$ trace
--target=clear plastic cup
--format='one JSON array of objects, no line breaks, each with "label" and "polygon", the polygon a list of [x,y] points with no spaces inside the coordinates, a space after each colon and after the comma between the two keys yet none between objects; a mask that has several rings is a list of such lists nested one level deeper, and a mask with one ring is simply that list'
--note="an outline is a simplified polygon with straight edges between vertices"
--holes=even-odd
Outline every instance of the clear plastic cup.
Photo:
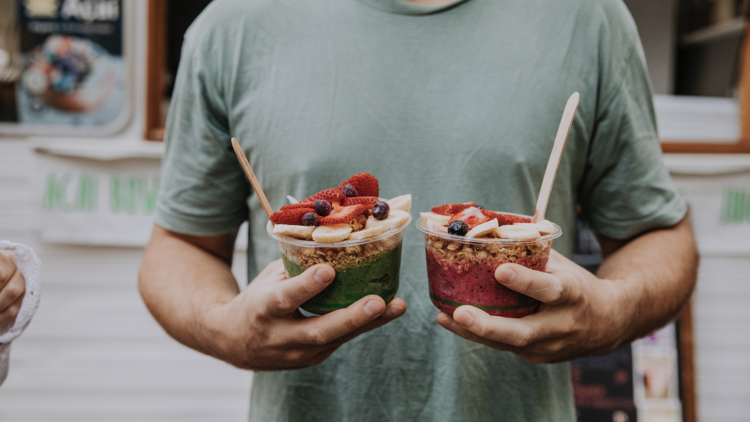
[{"label": "clear plastic cup", "polygon": [[496,268],[505,263],[515,263],[539,271],[545,271],[549,257],[552,241],[562,235],[562,229],[554,223],[555,232],[537,239],[523,240],[501,239],[477,239],[436,232],[429,229],[421,217],[417,222],[416,228],[425,233],[425,246],[430,298],[435,306],[442,311],[452,315],[456,308],[463,305],[471,305],[483,310],[491,315],[507,317],[522,317],[536,312],[540,303],[534,299],[507,288],[499,283],[494,276]]},{"label": "clear plastic cup", "polygon": [[401,263],[403,230],[412,222],[411,216],[407,223],[371,238],[326,244],[286,237],[273,234],[273,226],[270,221],[267,225],[267,233],[278,242],[282,260],[288,277],[297,276],[313,265],[324,263],[330,264],[334,268],[336,275],[332,283],[320,293],[303,304],[301,308],[308,312],[320,315],[347,307],[363,297],[374,294],[382,297],[387,304],[394,298],[399,287],[399,276]]}]

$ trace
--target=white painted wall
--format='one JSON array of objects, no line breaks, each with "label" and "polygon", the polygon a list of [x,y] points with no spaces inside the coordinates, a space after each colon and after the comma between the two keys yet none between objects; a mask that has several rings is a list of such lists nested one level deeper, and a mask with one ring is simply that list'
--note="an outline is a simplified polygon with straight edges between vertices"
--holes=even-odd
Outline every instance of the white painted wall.
[{"label": "white painted wall", "polygon": [[[44,264],[42,302],[38,313],[25,334],[13,344],[9,379],[0,389],[0,422],[54,421],[238,421],[246,419],[251,375],[187,349],[170,339],[148,314],[137,293],[136,276],[142,253],[142,249],[46,245],[39,242],[34,233],[36,208],[29,177],[33,158],[30,141],[18,138],[0,137],[0,237],[28,244],[37,251]],[[702,260],[699,285],[695,297],[695,324],[699,409],[702,421],[746,421],[750,411],[750,312],[750,259],[746,257],[707,257]],[[137,6],[136,108],[132,122],[124,132],[101,142],[137,142],[143,128],[143,105],[145,73],[145,0],[132,0]],[[244,257],[238,254],[234,271],[244,285]]]}]

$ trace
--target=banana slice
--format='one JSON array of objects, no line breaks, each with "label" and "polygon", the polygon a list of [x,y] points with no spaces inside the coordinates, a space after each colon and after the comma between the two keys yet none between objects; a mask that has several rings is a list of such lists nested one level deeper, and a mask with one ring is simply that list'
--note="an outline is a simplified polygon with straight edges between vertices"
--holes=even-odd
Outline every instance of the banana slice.
[{"label": "banana slice", "polygon": [[443,226],[448,226],[451,216],[449,215],[447,216],[438,214],[431,212],[421,212],[420,215],[423,221],[427,222],[429,221],[433,221],[437,224]]},{"label": "banana slice", "polygon": [[382,220],[377,220],[372,216],[368,217],[365,228],[367,229],[383,226],[387,228],[384,230],[389,230],[393,228],[398,227],[406,223],[411,215],[408,212],[400,210],[391,210],[389,215],[386,219]]},{"label": "banana slice", "polygon": [[464,237],[471,238],[475,238],[483,236],[488,234],[499,228],[498,219],[493,219],[478,225],[469,231]]},{"label": "banana slice", "polygon": [[525,227],[533,229],[539,232],[542,236],[554,233],[555,229],[551,222],[546,220],[536,223],[514,223],[513,226],[520,227]]},{"label": "banana slice", "polygon": [[293,197],[289,195],[287,195],[287,199],[289,200],[290,204],[296,204],[300,202]]},{"label": "banana slice", "polygon": [[313,232],[317,227],[311,226],[289,225],[277,224],[273,228],[273,234],[281,236],[286,236],[295,238],[300,239],[307,240],[311,239]]},{"label": "banana slice", "polygon": [[405,194],[386,201],[389,206],[391,211],[396,210],[401,210],[407,212],[407,213],[411,211],[412,198],[411,194]]},{"label": "banana slice", "polygon": [[520,226],[515,224],[513,225],[507,225],[501,226],[495,229],[495,233],[498,237],[506,239],[516,239],[520,240],[531,239],[535,239],[540,238],[539,232],[535,228]]},{"label": "banana slice", "polygon": [[448,232],[447,228],[444,226],[437,223],[433,220],[427,220],[427,225],[428,229],[438,233],[442,233],[447,234]]},{"label": "banana slice", "polygon": [[388,230],[385,226],[379,226],[351,233],[348,240],[359,240],[374,237],[383,233]]},{"label": "banana slice", "polygon": [[554,225],[549,221],[548,220],[544,220],[536,223],[537,227],[537,229],[540,233],[542,235],[546,235],[554,233],[555,231]]},{"label": "banana slice", "polygon": [[345,240],[349,238],[352,228],[347,224],[338,224],[334,225],[317,227],[312,233],[312,237],[315,242],[322,243],[333,243]]}]

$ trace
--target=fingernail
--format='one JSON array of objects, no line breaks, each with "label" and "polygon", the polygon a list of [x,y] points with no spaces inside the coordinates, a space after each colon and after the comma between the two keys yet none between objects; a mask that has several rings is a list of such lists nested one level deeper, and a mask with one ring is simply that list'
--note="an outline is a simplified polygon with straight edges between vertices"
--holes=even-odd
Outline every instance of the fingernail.
[{"label": "fingernail", "polygon": [[391,306],[387,308],[386,313],[386,317],[391,318],[395,318],[399,316],[403,313],[403,309],[399,306]]},{"label": "fingernail", "polygon": [[333,278],[334,277],[331,270],[325,268],[321,268],[316,271],[314,275],[314,279],[318,282],[322,284],[326,284],[330,282]]},{"label": "fingernail", "polygon": [[513,282],[516,276],[516,272],[509,268],[503,268],[499,273],[497,278],[499,282],[511,284]]},{"label": "fingernail", "polygon": [[469,327],[473,324],[474,320],[473,316],[468,312],[464,311],[466,312],[460,312],[458,315],[454,314],[453,319],[459,324],[463,326],[468,328]]},{"label": "fingernail", "polygon": [[378,315],[382,310],[383,309],[381,304],[377,301],[370,301],[364,306],[364,311],[367,316],[372,317]]}]

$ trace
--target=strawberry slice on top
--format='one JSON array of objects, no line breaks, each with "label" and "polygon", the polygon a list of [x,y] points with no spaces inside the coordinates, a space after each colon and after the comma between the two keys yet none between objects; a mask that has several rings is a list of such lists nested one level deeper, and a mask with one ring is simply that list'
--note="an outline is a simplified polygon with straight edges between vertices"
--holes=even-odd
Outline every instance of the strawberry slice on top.
[{"label": "strawberry slice on top", "polygon": [[474,207],[469,207],[457,213],[451,217],[450,222],[457,221],[461,221],[465,222],[468,226],[470,230],[479,225],[490,220],[490,218],[483,214],[482,210],[478,208]]},{"label": "strawberry slice on top", "polygon": [[353,186],[359,196],[371,196],[378,197],[379,193],[379,184],[377,179],[372,175],[368,173],[358,173],[339,185],[338,189],[341,191],[345,185],[349,184]]},{"label": "strawberry slice on top", "polygon": [[497,219],[499,226],[507,225],[511,225],[515,223],[530,223],[532,219],[528,218],[510,214],[503,214],[488,210],[481,210],[482,213],[490,219]]},{"label": "strawberry slice on top", "polygon": [[317,193],[299,202],[302,203],[312,203],[316,200],[321,199],[326,200],[331,203],[340,201],[346,197],[340,189],[333,189],[327,189]]},{"label": "strawberry slice on top", "polygon": [[273,213],[270,219],[273,224],[296,225],[302,225],[302,216],[309,212],[314,212],[314,209],[311,207],[306,208],[302,207],[302,208],[287,209],[283,209],[277,212]]},{"label": "strawberry slice on top", "polygon": [[366,209],[372,209],[374,205],[379,199],[375,196],[360,196],[358,197],[348,197],[343,199],[340,204],[341,206],[346,207],[359,204],[364,205]]},{"label": "strawberry slice on top", "polygon": [[328,226],[338,224],[346,224],[365,212],[366,209],[364,205],[356,204],[356,205],[344,207],[337,207],[332,214],[325,217],[319,218],[319,225],[324,226]]},{"label": "strawberry slice on top", "polygon": [[314,208],[312,203],[298,203],[296,204],[290,204],[282,206],[280,210],[282,211],[298,209],[307,209]]},{"label": "strawberry slice on top", "polygon": [[465,204],[445,204],[437,207],[433,207],[432,210],[433,213],[441,215],[453,215],[458,213],[468,208],[475,207],[476,205],[473,201]]}]

